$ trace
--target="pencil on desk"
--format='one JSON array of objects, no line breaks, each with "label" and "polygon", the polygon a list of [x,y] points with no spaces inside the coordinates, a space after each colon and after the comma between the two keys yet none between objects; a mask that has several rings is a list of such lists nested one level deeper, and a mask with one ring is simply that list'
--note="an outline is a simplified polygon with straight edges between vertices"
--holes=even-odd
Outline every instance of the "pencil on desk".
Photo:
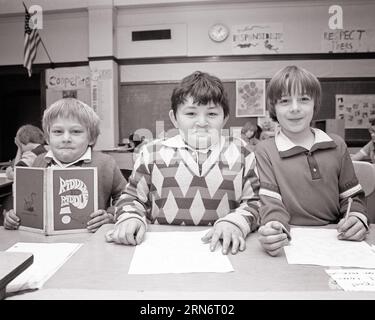
[{"label": "pencil on desk", "polygon": [[344,218],[345,222],[347,221],[349,213],[350,213],[350,211],[353,200],[350,196],[348,200],[348,205]]}]

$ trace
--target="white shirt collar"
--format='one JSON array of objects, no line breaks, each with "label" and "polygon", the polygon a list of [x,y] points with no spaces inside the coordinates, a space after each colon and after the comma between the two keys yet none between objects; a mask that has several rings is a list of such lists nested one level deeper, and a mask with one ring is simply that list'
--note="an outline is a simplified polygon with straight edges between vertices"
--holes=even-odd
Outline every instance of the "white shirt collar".
[{"label": "white shirt collar", "polygon": [[[279,152],[282,152],[287,151],[293,148],[298,146],[293,142],[283,133],[281,129],[280,129],[276,132],[275,136],[275,140],[276,146]],[[319,129],[315,128],[311,128],[314,134],[314,141],[313,145],[324,142],[333,142],[332,138],[328,136],[325,132]]]},{"label": "white shirt collar", "polygon": [[53,160],[56,165],[56,166],[64,168],[72,166],[77,163],[81,161],[87,163],[91,162],[92,158],[92,148],[89,146],[84,154],[78,159],[70,163],[62,163],[57,159],[56,158],[52,152],[51,149],[46,153],[45,158],[48,162],[51,162]]},{"label": "white shirt collar", "polygon": [[175,136],[162,141],[161,143],[166,146],[174,148],[180,148],[187,149],[193,152],[198,152],[207,153],[221,147],[225,142],[225,137],[223,136],[220,137],[220,141],[206,149],[195,149],[190,146],[186,143],[185,142],[180,134],[178,134]]}]

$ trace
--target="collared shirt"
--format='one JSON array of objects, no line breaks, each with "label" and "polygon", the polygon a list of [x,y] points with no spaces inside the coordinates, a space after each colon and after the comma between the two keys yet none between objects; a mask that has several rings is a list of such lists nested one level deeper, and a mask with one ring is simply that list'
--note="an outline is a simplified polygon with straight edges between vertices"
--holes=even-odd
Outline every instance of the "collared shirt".
[{"label": "collared shirt", "polygon": [[275,135],[275,142],[281,158],[285,158],[294,156],[302,153],[307,155],[307,159],[309,166],[310,172],[313,179],[321,179],[320,171],[317,163],[313,154],[316,150],[322,149],[323,150],[337,147],[336,143],[323,131],[319,129],[311,128],[314,135],[314,140],[313,144],[310,149],[297,145],[293,142],[283,133],[281,129],[278,130]]},{"label": "collared shirt", "polygon": [[202,174],[203,166],[206,160],[210,158],[211,154],[215,155],[219,155],[225,143],[225,139],[222,135],[219,140],[216,144],[212,145],[205,149],[197,149],[193,148],[184,141],[181,135],[177,135],[167,140],[162,140],[161,143],[165,146],[173,148],[181,149],[186,150],[190,153],[195,160],[199,168],[199,173]]},{"label": "collared shirt", "polygon": [[261,184],[259,193],[263,205],[261,209],[262,224],[274,220],[282,222],[287,229],[290,225],[323,225],[331,223],[337,223],[345,213],[349,197],[353,197],[352,213],[359,213],[358,217],[367,225],[367,212],[363,202],[363,191],[355,175],[354,169],[345,143],[341,137],[334,135],[330,136],[321,130],[312,128],[314,135],[314,142],[309,150],[292,142],[282,131],[277,132],[274,139],[265,140],[258,144],[256,150],[257,165]]},{"label": "collared shirt", "polygon": [[86,163],[90,163],[92,159],[92,148],[88,147],[85,152],[81,157],[74,161],[70,163],[63,163],[56,158],[51,150],[48,151],[45,156],[46,161],[48,162],[50,167],[56,167],[65,168],[73,166],[82,161]]}]

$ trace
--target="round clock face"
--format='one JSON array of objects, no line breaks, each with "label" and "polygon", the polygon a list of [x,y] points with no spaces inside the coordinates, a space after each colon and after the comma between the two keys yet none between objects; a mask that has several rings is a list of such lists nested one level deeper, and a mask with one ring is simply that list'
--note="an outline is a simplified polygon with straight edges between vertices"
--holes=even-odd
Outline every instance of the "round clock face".
[{"label": "round clock face", "polygon": [[209,30],[209,36],[213,41],[220,42],[224,41],[228,36],[229,35],[229,31],[228,27],[222,24],[214,24]]}]

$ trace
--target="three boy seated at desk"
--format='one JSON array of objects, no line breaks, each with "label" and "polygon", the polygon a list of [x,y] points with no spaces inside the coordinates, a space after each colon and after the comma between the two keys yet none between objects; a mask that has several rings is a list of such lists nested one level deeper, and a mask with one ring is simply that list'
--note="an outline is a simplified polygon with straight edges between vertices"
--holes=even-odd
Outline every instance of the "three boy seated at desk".
[{"label": "three boy seated at desk", "polygon": [[[270,255],[277,255],[290,239],[289,233],[290,225],[324,225],[338,222],[339,239],[360,241],[365,238],[368,229],[366,208],[363,203],[364,194],[355,175],[352,163],[344,141],[339,136],[330,136],[319,130],[310,128],[311,119],[320,107],[321,87],[315,76],[303,69],[292,66],[281,70],[272,78],[266,95],[271,116],[279,122],[281,129],[274,137],[258,143],[254,153],[240,138],[220,136],[229,115],[228,100],[222,83],[217,77],[198,71],[184,78],[174,90],[171,99],[170,119],[180,133],[175,137],[153,141],[142,147],[126,188],[118,177],[114,195],[116,211],[114,217],[106,212],[106,205],[100,213],[94,213],[90,225],[94,225],[94,231],[105,222],[115,222],[114,229],[107,234],[107,241],[130,245],[140,244],[144,238],[148,223],[213,226],[202,240],[209,243],[213,251],[222,239],[222,252],[234,254],[245,249],[245,239],[249,233],[259,230],[261,244]],[[51,158],[61,166],[83,160],[96,140],[81,121],[64,113],[64,117],[58,118],[56,131],[49,126],[45,128],[52,151]],[[71,135],[77,134],[78,146],[73,157],[64,157],[73,152],[54,149],[54,135]],[[14,228],[18,227],[16,214],[6,214],[6,227]],[[102,166],[103,180],[110,174],[113,178],[118,169],[113,169],[111,174]],[[349,198],[354,202],[348,210]]]}]

